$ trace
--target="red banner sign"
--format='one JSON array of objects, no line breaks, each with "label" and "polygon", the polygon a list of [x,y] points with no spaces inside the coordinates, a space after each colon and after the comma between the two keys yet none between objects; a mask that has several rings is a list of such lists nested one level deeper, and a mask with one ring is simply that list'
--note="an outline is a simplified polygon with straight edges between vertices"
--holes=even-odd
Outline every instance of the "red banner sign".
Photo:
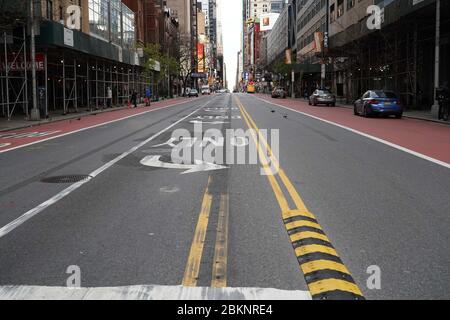
[{"label": "red banner sign", "polygon": [[[26,62],[23,55],[7,55],[7,62],[8,70],[12,72],[17,71],[25,71],[23,70],[31,71],[31,59],[28,55]],[[45,67],[45,55],[42,53],[36,53],[36,71],[44,71]],[[0,59],[0,68],[5,71],[5,60],[3,55]]]}]

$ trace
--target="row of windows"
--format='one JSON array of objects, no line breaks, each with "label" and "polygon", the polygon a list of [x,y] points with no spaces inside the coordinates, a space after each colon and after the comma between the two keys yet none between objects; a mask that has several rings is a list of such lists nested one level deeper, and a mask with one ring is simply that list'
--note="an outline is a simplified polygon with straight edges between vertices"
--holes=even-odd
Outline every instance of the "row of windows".
[{"label": "row of windows", "polygon": [[[308,7],[306,11],[302,14],[301,18],[298,20],[297,25],[297,30],[300,30],[304,28],[321,10],[325,8],[327,4],[327,0],[315,0],[313,4]],[[299,8],[303,8],[307,1],[308,0],[302,0],[299,4]]]},{"label": "row of windows", "polygon": [[316,32],[320,32],[325,33],[327,30],[326,15],[315,24],[307,31],[303,33],[301,37],[298,40],[298,48],[301,49],[305,47],[314,41],[314,35]]},{"label": "row of windows", "polygon": [[[345,12],[344,0],[337,0],[337,2],[330,5],[330,23],[333,23],[338,18],[342,16]],[[346,0],[346,4],[347,11],[351,9],[355,6],[356,2],[356,0]],[[359,3],[363,0],[358,0]]]},{"label": "row of windows", "polygon": [[[327,0],[316,0],[302,13],[302,17],[297,21],[297,32],[301,32],[301,36],[298,40],[298,48],[304,48],[312,42],[314,41],[314,32],[327,32],[327,23],[325,14],[320,21],[306,31],[302,31],[327,5]],[[355,7],[356,3],[364,0],[337,0],[330,5],[330,24],[337,20],[336,19],[340,17],[345,13],[345,9],[348,11]],[[302,0],[297,3],[297,10],[298,14],[311,0]]]},{"label": "row of windows", "polygon": [[104,39],[128,48],[133,48],[135,40],[135,23],[134,12],[127,7],[119,0],[89,0],[88,4],[90,32]]}]

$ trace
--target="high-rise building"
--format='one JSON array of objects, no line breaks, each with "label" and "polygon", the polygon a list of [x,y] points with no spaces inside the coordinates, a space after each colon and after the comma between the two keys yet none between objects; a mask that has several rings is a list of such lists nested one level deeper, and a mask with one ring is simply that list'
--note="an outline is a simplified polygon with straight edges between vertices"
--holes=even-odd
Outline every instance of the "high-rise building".
[{"label": "high-rise building", "polygon": [[181,38],[190,38],[191,30],[191,0],[165,0],[167,7],[171,8],[174,11],[178,18],[179,23],[179,27]]},{"label": "high-rise building", "polygon": [[286,1],[280,0],[248,0],[249,4],[249,6],[248,13],[249,17],[253,17],[255,19],[259,19],[260,16],[264,14],[271,13],[281,13],[285,5]]}]

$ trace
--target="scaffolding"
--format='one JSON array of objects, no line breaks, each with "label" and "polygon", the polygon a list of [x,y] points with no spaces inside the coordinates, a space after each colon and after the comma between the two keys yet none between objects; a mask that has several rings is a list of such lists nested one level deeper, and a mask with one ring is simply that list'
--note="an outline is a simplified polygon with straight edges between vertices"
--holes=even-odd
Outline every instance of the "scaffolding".
[{"label": "scaffolding", "polygon": [[[51,99],[50,104],[54,112],[62,107],[63,114],[79,112],[80,109],[85,109],[90,111],[103,109],[109,106],[114,107],[121,106],[129,103],[130,97],[134,89],[139,95],[143,96],[146,88],[152,85],[150,76],[146,74],[145,70],[139,66],[134,66],[104,59],[97,58],[87,55],[76,55],[72,52],[67,50],[63,53],[57,52],[51,52],[47,55],[48,63],[48,92]],[[112,95],[108,98],[108,87],[111,91]]]},{"label": "scaffolding", "polygon": [[[332,84],[335,92],[344,92],[346,102],[352,102],[368,90],[391,90],[397,93],[407,108],[416,109],[427,109],[434,103],[434,90],[433,77],[434,73],[435,19],[433,6],[429,6],[413,14],[402,18],[392,24],[358,39],[354,39],[353,29],[346,30],[343,39],[348,39],[345,44],[340,47],[332,49],[328,58],[332,71],[327,74],[327,82]],[[448,50],[450,35],[448,30],[441,33],[441,49],[444,57],[441,62],[443,71],[441,78],[445,80],[449,73],[445,71],[445,65],[448,61],[445,54]],[[449,22],[448,11],[443,17],[443,24]]]},{"label": "scaffolding", "polygon": [[[38,105],[42,117],[48,117],[52,114],[58,113],[65,114],[102,109],[108,106],[113,107],[127,105],[134,90],[142,101],[146,91],[149,86],[156,95],[158,85],[153,83],[154,71],[149,72],[142,66],[107,59],[66,48],[42,45],[36,46],[38,71],[36,76],[38,96]],[[0,28],[0,116],[10,121],[13,117],[24,115],[24,119],[29,119],[31,102],[31,79],[30,75],[31,65],[30,53],[27,41],[27,28],[25,22],[11,28]],[[110,97],[108,93],[113,93]]]},{"label": "scaffolding", "polygon": [[23,25],[20,32],[16,32],[4,30],[1,36],[2,53],[0,73],[0,96],[1,116],[11,120],[12,117],[18,106],[21,106],[23,112],[27,118],[29,114],[28,95],[28,79],[27,75],[28,61],[26,37],[26,29]]}]

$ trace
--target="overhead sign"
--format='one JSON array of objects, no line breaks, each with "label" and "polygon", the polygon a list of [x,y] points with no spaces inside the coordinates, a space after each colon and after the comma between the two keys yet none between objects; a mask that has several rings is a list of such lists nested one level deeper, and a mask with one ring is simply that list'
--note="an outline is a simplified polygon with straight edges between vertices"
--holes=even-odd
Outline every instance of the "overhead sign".
[{"label": "overhead sign", "polygon": [[191,78],[207,78],[207,75],[204,73],[191,73]]},{"label": "overhead sign", "polygon": [[262,14],[260,17],[260,31],[267,31],[272,30],[276,22],[280,15],[281,14],[275,13],[269,13],[265,14]]}]

